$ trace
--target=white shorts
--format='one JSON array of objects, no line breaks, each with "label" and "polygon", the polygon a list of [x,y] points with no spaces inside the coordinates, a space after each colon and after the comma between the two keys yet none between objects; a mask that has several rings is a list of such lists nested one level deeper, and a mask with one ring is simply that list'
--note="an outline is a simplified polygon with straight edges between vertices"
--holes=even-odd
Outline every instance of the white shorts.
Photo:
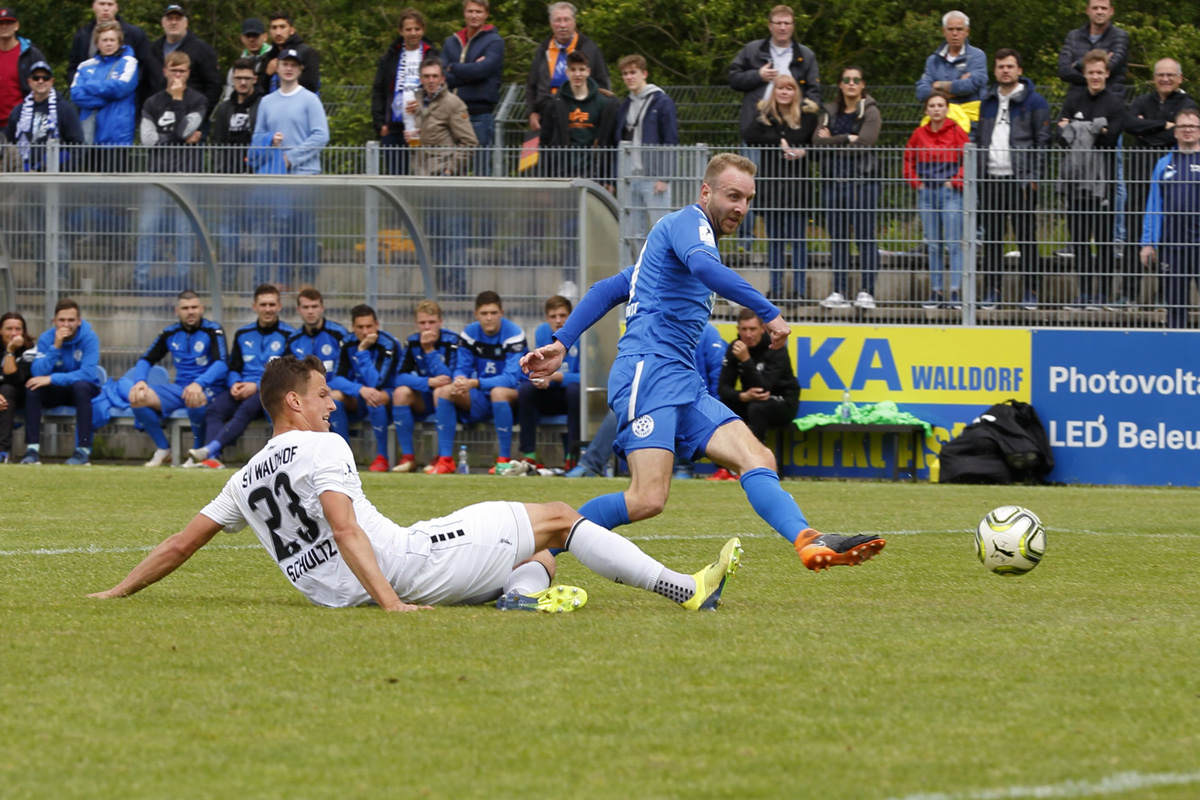
[{"label": "white shorts", "polygon": [[498,597],[513,568],[533,555],[535,543],[531,522],[523,504],[514,502],[483,502],[466,507],[446,516],[406,526],[410,529],[407,558],[395,589],[401,600],[415,604],[456,605],[485,603]]}]

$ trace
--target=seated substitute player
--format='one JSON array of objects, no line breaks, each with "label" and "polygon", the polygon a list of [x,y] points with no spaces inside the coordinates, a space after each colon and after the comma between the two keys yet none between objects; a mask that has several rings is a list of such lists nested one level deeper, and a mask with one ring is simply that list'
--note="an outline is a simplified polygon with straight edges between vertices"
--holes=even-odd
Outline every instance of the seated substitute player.
[{"label": "seated substitute player", "polygon": [[76,410],[76,446],[73,455],[63,463],[76,466],[89,464],[93,434],[92,400],[100,393],[99,366],[100,344],[97,336],[87,321],[83,320],[79,306],[73,299],[65,298],[56,303],[52,328],[39,336],[30,369],[32,376],[26,383],[26,435],[27,449],[21,464],[40,464],[40,435],[42,408],[73,405]]},{"label": "seated substitute player", "polygon": [[[302,326],[287,338],[287,351],[301,360],[308,355],[314,355],[326,366],[326,382],[332,381],[338,367],[342,344],[350,332],[341,324],[326,318],[322,293],[312,286],[305,286],[297,294],[297,308]],[[344,407],[335,391],[337,408],[331,418],[331,429],[349,441],[349,422]]]},{"label": "seated substitute player", "polygon": [[565,504],[481,503],[405,529],[383,516],[364,495],[351,450],[341,438],[328,432],[333,404],[320,361],[286,356],[269,363],[262,378],[261,397],[274,423],[273,439],[225,484],[224,490],[182,529],[155,548],[116,587],[89,596],[104,599],[131,595],[173,572],[222,530],[237,531],[249,525],[289,581],[314,604],[331,608],[374,604],[388,611],[412,611],[431,606],[496,602],[499,608],[550,612],[575,610],[587,599],[584,591],[550,585],[555,563],[545,550],[552,547],[568,549],[585,567],[610,580],[658,593],[690,610],[715,609],[726,582],[739,565],[741,550],[738,538],[728,540],[717,561],[690,577],[666,568],[624,538],[588,521]]},{"label": "seated substitute player", "polygon": [[738,318],[738,338],[730,344],[724,356],[719,379],[719,399],[742,418],[758,440],[764,443],[769,430],[787,428],[797,415],[800,391],[787,350],[771,348],[761,321],[752,309],[742,308]]},{"label": "seated substitute player", "polygon": [[501,298],[496,292],[488,290],[479,294],[475,301],[475,321],[463,331],[452,382],[434,390],[438,446],[438,460],[426,471],[432,474],[454,473],[453,445],[456,425],[461,416],[464,424],[494,419],[500,451],[493,472],[499,473],[507,469],[512,443],[513,407],[518,395],[517,388],[521,380],[520,359],[528,350],[525,335],[516,324],[504,318]]},{"label": "seated substitute player", "polygon": [[[396,385],[392,397],[392,414],[400,456],[392,471],[402,473],[416,471],[414,429],[418,414],[423,419],[435,409],[434,390],[450,384],[453,379],[452,370],[456,364],[460,338],[456,333],[443,328],[443,315],[440,306],[434,300],[423,300],[415,307],[416,332],[408,337],[403,356],[394,381]],[[431,472],[436,468],[438,460],[436,456],[426,471]]]},{"label": "seated substitute player", "polygon": [[272,284],[262,284],[255,289],[252,307],[257,317],[256,322],[236,330],[230,350],[229,369],[227,377],[228,390],[217,394],[209,404],[205,424],[205,432],[210,441],[205,446],[189,450],[189,457],[200,466],[217,469],[225,467],[220,460],[221,452],[241,435],[250,422],[262,415],[263,407],[258,397],[258,385],[267,362],[287,354],[287,339],[294,329],[279,320],[280,304],[279,290]]},{"label": "seated substitute player", "polygon": [[369,419],[375,439],[377,455],[368,468],[372,472],[386,472],[389,468],[387,453],[391,392],[401,347],[394,337],[380,329],[376,313],[370,305],[360,304],[351,309],[352,332],[343,344],[336,374],[331,384],[335,401],[342,403],[352,420]]},{"label": "seated substitute player", "polygon": [[[536,450],[537,425],[541,415],[567,414],[567,445],[563,452],[567,463],[564,469],[574,468],[571,450],[580,439],[580,380],[578,347],[573,347],[564,359],[562,367],[548,378],[531,379],[523,382],[518,389],[518,419],[521,427],[519,447],[523,455],[522,463],[517,465],[532,473],[539,465]],[[553,341],[552,334],[560,329],[566,321],[572,309],[570,300],[560,295],[554,295],[545,302],[545,321],[535,330],[535,347],[545,346]]]},{"label": "seated substitute player", "polygon": [[733,234],[744,217],[755,192],[755,164],[740,156],[722,152],[711,159],[705,171],[698,203],[663,217],[651,231],[637,264],[593,285],[550,345],[535,350],[522,359],[522,367],[534,378],[551,375],[582,333],[616,305],[626,301],[626,325],[609,378],[608,398],[619,425],[615,448],[626,457],[632,476],[629,490],[592,499],[580,509],[584,516],[608,528],[661,514],[669,493],[675,450],[690,459],[703,455],[738,475],[753,509],[793,546],[808,569],[818,570],[837,565],[855,565],[876,555],[886,543],[880,537],[823,535],[810,527],[792,496],[781,487],[773,455],[734,413],[707,392],[695,368],[695,351],[702,328],[709,318],[716,293],[752,309],[765,321],[772,347],[783,348],[791,331],[778,310],[746,281],[721,263],[717,245],[719,237]]},{"label": "seated substitute player", "polygon": [[[166,327],[136,364],[132,376],[134,383],[127,396],[135,418],[156,445],[155,453],[144,466],[157,467],[169,462],[171,450],[162,426],[162,421],[179,409],[186,407],[194,438],[193,447],[199,447],[204,441],[204,428],[208,402],[219,392],[224,392],[228,368],[225,334],[220,324],[204,318],[205,306],[196,291],[186,290],[177,295],[176,312],[179,322]],[[146,381],[150,368],[169,354],[175,369],[174,383],[151,386]],[[196,462],[184,462],[183,467],[195,467]]]}]

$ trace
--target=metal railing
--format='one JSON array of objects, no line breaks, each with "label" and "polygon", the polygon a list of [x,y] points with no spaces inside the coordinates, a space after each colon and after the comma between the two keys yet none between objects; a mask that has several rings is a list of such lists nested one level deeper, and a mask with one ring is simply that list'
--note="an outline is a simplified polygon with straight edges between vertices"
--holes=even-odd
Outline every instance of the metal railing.
[{"label": "metal railing", "polygon": [[[321,157],[325,176],[214,175],[241,163],[236,149],[204,148],[199,151],[205,175],[62,173],[53,181],[9,175],[2,219],[15,292],[48,303],[63,291],[98,290],[134,297],[186,284],[225,296],[245,296],[258,282],[273,281],[292,287],[315,280],[349,296],[378,297],[383,286],[404,286],[403,295],[418,296],[429,287],[440,297],[464,303],[479,289],[501,287],[533,304],[570,279],[578,293],[578,204],[564,201],[551,178],[577,176],[610,199],[619,217],[622,260],[632,264],[650,227],[661,215],[696,201],[703,168],[715,147],[695,146],[540,151],[535,162],[519,148],[496,147],[484,167],[498,178],[376,178],[403,163],[447,153],[433,148],[386,150],[373,143],[363,148],[326,148]],[[798,320],[1025,326],[1187,327],[1195,320],[1189,251],[1170,250],[1143,267],[1139,243],[1157,150],[1088,151],[1083,162],[1104,166],[1086,185],[1062,148],[1039,151],[1038,180],[987,177],[972,146],[963,151],[962,187],[917,187],[905,172],[903,148],[808,149],[798,162],[780,160],[777,147],[753,150],[761,163],[752,215],[719,245],[727,261]],[[62,148],[45,159],[50,170],[97,166],[94,148]],[[149,163],[144,148],[124,148],[120,164],[134,170]],[[1178,219],[1183,212],[1166,209],[1164,219]],[[351,188],[378,184],[374,194]],[[718,316],[736,311],[719,303]],[[405,213],[391,197],[409,204]]]}]

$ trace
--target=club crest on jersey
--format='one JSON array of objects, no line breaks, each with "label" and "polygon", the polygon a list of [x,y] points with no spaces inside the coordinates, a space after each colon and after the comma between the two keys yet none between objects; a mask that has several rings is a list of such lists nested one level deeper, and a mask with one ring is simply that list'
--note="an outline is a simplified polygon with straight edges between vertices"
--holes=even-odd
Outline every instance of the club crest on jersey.
[{"label": "club crest on jersey", "polygon": [[194,343],[193,348],[196,353],[201,353],[205,350],[205,345],[202,341],[198,341]]},{"label": "club crest on jersey", "polygon": [[75,361],[78,362],[82,360],[83,355],[83,351],[76,349],[73,354]]},{"label": "club crest on jersey", "polygon": [[327,343],[322,346],[322,354],[327,356],[332,353],[332,346]]},{"label": "club crest on jersey", "polygon": [[277,340],[271,342],[270,349],[274,352],[278,352],[282,347],[282,343]]},{"label": "club crest on jersey", "polygon": [[698,229],[698,234],[701,242],[712,247],[716,247],[716,242],[715,237],[711,228],[708,224],[701,224]]},{"label": "club crest on jersey", "polygon": [[654,431],[654,419],[649,415],[644,415],[635,419],[632,424],[632,431],[637,438],[646,438]]}]

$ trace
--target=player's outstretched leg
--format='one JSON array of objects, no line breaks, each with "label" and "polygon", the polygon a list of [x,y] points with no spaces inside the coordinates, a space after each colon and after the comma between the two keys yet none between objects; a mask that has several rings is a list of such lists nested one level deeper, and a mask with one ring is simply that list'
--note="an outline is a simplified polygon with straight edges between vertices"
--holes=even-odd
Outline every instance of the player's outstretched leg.
[{"label": "player's outstretched leg", "polygon": [[686,610],[715,610],[721,603],[721,596],[727,580],[737,571],[743,551],[739,538],[733,537],[725,543],[717,560],[693,576],[697,588],[692,598],[681,604]]},{"label": "player's outstretched leg", "polygon": [[797,537],[794,546],[805,567],[813,571],[821,571],[833,566],[855,566],[874,557],[885,547],[886,540],[878,536],[870,535],[845,536],[821,533],[811,528],[807,528]]},{"label": "player's outstretched leg", "polygon": [[[716,562],[693,576],[674,571],[652,558],[627,539],[582,517],[564,505],[563,512],[570,531],[561,545],[588,569],[614,582],[637,587],[662,595],[689,610],[707,610],[716,608],[724,588],[726,579],[735,572],[741,557],[741,544],[736,538],[727,542]],[[551,536],[548,545],[559,546],[560,539]]]},{"label": "player's outstretched leg", "polygon": [[548,613],[558,613],[574,611],[586,604],[588,597],[586,591],[578,587],[562,585],[554,585],[533,594],[521,594],[516,589],[502,595],[497,601],[496,606],[499,610],[524,610]]},{"label": "player's outstretched leg", "polygon": [[512,610],[523,610],[547,613],[561,613],[577,610],[587,602],[587,592],[577,587],[560,585],[551,587],[555,562],[544,551],[534,555],[531,559],[515,567],[510,574],[496,603],[497,609],[505,611]]}]

